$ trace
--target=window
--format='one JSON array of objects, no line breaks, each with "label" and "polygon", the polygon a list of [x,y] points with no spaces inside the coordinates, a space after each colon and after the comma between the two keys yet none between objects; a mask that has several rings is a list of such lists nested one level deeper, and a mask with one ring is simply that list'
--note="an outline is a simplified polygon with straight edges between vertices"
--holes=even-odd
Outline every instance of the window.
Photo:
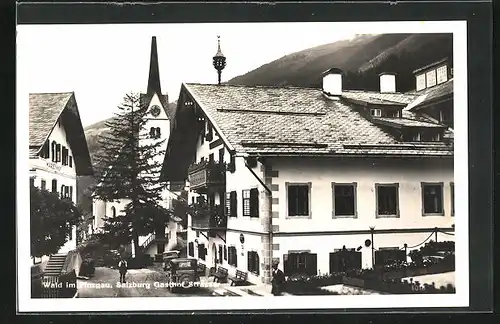
[{"label": "window", "polygon": [[394,111],[387,112],[386,117],[395,118],[399,118],[400,116],[400,111],[398,110]]},{"label": "window", "polygon": [[214,154],[212,153],[210,154],[209,155],[209,162],[214,162]]},{"label": "window", "polygon": [[288,185],[287,183],[288,214],[288,216],[310,216],[310,184],[298,184]]},{"label": "window", "polygon": [[236,191],[230,191],[232,192],[226,193],[226,212],[228,217],[237,217],[237,195]]},{"label": "window", "polygon": [[61,144],[56,144],[56,161],[54,162],[61,162]]},{"label": "window", "polygon": [[336,184],[332,184],[333,190],[333,217],[356,217],[356,183],[352,184]]},{"label": "window", "polygon": [[30,182],[30,187],[34,187],[34,178],[32,177],[31,176],[29,180]]},{"label": "window", "polygon": [[52,162],[57,162],[56,153],[57,147],[57,143],[54,141],[52,141],[51,146],[51,157]]},{"label": "window", "polygon": [[417,133],[412,134],[412,141],[419,141],[421,140],[421,136],[420,132],[415,132]]},{"label": "window", "polygon": [[450,184],[451,208],[451,215],[454,216],[455,212],[455,195],[454,182],[451,182]]},{"label": "window", "polygon": [[377,217],[399,217],[398,194],[398,184],[376,184],[376,189]]},{"label": "window", "polygon": [[425,74],[421,74],[416,76],[416,90],[418,91],[422,90],[426,88],[426,78]]},{"label": "window", "polygon": [[284,254],[284,275],[288,276],[296,274],[315,275],[317,274],[317,255],[307,252],[292,252],[294,253]]},{"label": "window", "polygon": [[69,198],[69,187],[67,186],[63,186],[64,188],[64,192],[63,197],[65,198]]},{"label": "window", "polygon": [[52,187],[51,191],[54,193],[58,192],[57,191],[57,181],[58,180],[54,179],[52,181]]},{"label": "window", "polygon": [[219,163],[223,163],[224,161],[224,148],[221,148],[219,151],[219,157],[218,159]]},{"label": "window", "polygon": [[227,261],[228,257],[227,249],[226,245],[224,245],[223,252],[224,260]]},{"label": "window", "polygon": [[112,217],[116,217],[116,209],[113,205],[111,208],[111,211]]},{"label": "window", "polygon": [[202,259],[200,260],[205,260],[206,256],[206,249],[204,244],[198,244],[198,258]]},{"label": "window", "polygon": [[381,117],[381,109],[371,109],[370,112],[371,116],[374,117]]},{"label": "window", "polygon": [[228,167],[228,171],[231,171],[229,172],[234,173],[236,169],[236,163],[234,154],[231,154],[230,157],[230,162]]},{"label": "window", "polygon": [[161,136],[161,129],[162,128],[158,127],[156,129],[156,138],[160,138]]},{"label": "window", "polygon": [[244,190],[242,191],[243,209],[243,216],[250,216],[250,190]]},{"label": "window", "polygon": [[47,140],[44,144],[41,151],[40,156],[43,158],[49,158],[49,141]]},{"label": "window", "polygon": [[443,183],[422,183],[422,195],[423,215],[444,215],[443,200]]},{"label": "window", "polygon": [[260,265],[259,256],[257,252],[255,251],[249,251],[247,252],[248,258],[247,267],[248,271],[256,275],[259,275],[260,271]]},{"label": "window", "polygon": [[436,85],[436,70],[431,70],[426,73],[426,85],[427,87],[431,87]]},{"label": "window", "polygon": [[223,247],[224,246],[220,245],[218,247],[218,262],[222,264],[223,256]]},{"label": "window", "polygon": [[188,245],[188,255],[192,257],[194,257],[194,244],[193,242],[189,242]]},{"label": "window", "polygon": [[351,270],[361,269],[362,259],[362,253],[356,251],[352,249],[350,250],[346,249],[342,249],[332,253],[330,253],[329,265],[330,269],[330,273],[345,272]]},{"label": "window", "polygon": [[62,150],[62,165],[68,165],[68,150],[63,145]]},{"label": "window", "polygon": [[72,156],[69,156],[69,167],[72,168],[73,166],[73,160]]},{"label": "window", "polygon": [[41,188],[42,190],[46,190],[46,181],[42,179],[41,182]]},{"label": "window", "polygon": [[152,127],[150,128],[149,137],[152,138],[156,139],[161,137],[161,129],[158,127]]},{"label": "window", "polygon": [[393,247],[389,248],[379,248],[379,249],[375,251],[375,265],[377,266],[381,266],[391,264],[397,262],[405,262],[406,260],[406,254],[404,250],[400,250],[400,249],[396,247]]},{"label": "window", "polygon": [[71,185],[69,188],[69,197],[72,201],[73,195],[73,188]]},{"label": "window", "polygon": [[436,69],[437,77],[437,84],[440,84],[447,81],[447,66],[445,65],[442,66]]},{"label": "window", "polygon": [[232,246],[231,245],[228,249],[228,264],[233,266],[236,267],[237,267],[237,252],[236,247]]},{"label": "window", "polygon": [[64,198],[64,190],[65,186],[63,185],[61,185],[60,192],[60,197],[61,199]]},{"label": "window", "polygon": [[212,141],[213,137],[213,130],[211,125],[207,123],[207,128],[208,128],[206,137],[207,141]]}]

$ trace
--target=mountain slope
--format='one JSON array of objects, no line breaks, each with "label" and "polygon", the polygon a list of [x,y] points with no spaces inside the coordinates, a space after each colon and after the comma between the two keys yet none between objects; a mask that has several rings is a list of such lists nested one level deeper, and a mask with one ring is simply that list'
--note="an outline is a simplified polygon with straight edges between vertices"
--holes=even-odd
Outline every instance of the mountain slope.
[{"label": "mountain slope", "polygon": [[[353,82],[363,77],[365,73],[397,72],[401,79],[403,87],[402,91],[408,91],[409,83],[414,82],[411,72],[417,68],[446,57],[452,58],[452,34],[385,34],[383,35],[364,35],[358,36],[351,40],[345,40],[323,45],[291,54],[264,65],[243,75],[231,79],[226,83],[233,84],[256,85],[282,85],[316,87],[321,86],[321,73],[332,67],[338,67],[346,72],[345,88],[355,88],[360,89],[367,86],[367,82],[358,85]],[[374,88],[373,84],[367,88]],[[400,76],[401,70],[405,72]]]}]

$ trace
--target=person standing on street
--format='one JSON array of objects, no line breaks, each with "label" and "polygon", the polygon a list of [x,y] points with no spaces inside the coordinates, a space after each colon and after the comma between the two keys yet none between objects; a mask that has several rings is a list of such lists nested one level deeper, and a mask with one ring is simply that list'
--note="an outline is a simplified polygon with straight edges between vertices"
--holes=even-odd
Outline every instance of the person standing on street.
[{"label": "person standing on street", "polygon": [[285,281],[285,277],[283,272],[279,269],[278,268],[278,263],[280,262],[273,262],[272,269],[272,288],[271,292],[274,296],[278,296],[282,295],[282,292],[284,287]]},{"label": "person standing on street", "polygon": [[120,283],[126,283],[125,277],[127,272],[127,261],[122,257],[118,264],[118,267],[120,275]]}]

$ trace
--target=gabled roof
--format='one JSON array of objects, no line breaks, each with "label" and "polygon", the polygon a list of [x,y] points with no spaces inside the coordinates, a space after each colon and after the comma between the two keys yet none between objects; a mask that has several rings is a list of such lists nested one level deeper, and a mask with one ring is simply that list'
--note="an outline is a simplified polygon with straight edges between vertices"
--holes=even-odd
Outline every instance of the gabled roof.
[{"label": "gabled roof", "polygon": [[[184,86],[217,129],[219,128],[229,145],[234,147],[235,151],[252,154],[271,154],[276,153],[354,155],[360,153],[359,148],[349,149],[348,145],[371,145],[370,152],[378,151],[374,154],[400,155],[413,154],[410,150],[397,149],[401,144],[391,135],[365,118],[355,109],[343,100],[326,99],[320,90],[308,88],[191,84],[184,84]],[[404,95],[394,94],[381,94],[381,96],[402,102],[408,100]],[[431,155],[435,145],[428,150],[422,150]],[[448,149],[450,155],[454,151]]]},{"label": "gabled roof", "polygon": [[368,104],[385,105],[398,105],[405,106],[413,101],[417,96],[416,94],[408,93],[401,93],[397,92],[391,93],[383,93],[371,91],[353,90],[346,90],[342,92],[342,97],[349,100],[360,102],[364,102]]},{"label": "gabled roof", "polygon": [[49,137],[58,121],[62,123],[66,131],[69,144],[73,153],[76,171],[77,175],[92,175],[93,173],[90,157],[84,132],[81,122],[75,97],[74,92],[68,92],[64,93],[33,93],[29,95],[29,154],[30,158],[36,158],[45,142]]}]

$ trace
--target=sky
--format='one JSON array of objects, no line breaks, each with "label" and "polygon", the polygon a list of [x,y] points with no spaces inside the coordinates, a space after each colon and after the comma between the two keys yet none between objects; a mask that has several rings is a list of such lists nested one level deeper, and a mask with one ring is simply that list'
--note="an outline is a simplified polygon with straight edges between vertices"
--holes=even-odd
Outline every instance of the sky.
[{"label": "sky", "polygon": [[221,23],[217,24],[163,24],[109,25],[54,25],[18,26],[17,41],[18,71],[18,81],[28,92],[75,92],[81,119],[84,127],[112,116],[124,95],[130,91],[145,91],[148,79],[151,37],[156,35],[162,91],[168,93],[170,102],[177,100],[182,82],[205,83],[217,83],[217,74],[212,65],[212,58],[217,50],[217,35],[221,36],[221,48],[227,59],[227,65],[222,74],[223,82],[291,53],[355,36],[351,30],[335,28],[331,23]]}]

